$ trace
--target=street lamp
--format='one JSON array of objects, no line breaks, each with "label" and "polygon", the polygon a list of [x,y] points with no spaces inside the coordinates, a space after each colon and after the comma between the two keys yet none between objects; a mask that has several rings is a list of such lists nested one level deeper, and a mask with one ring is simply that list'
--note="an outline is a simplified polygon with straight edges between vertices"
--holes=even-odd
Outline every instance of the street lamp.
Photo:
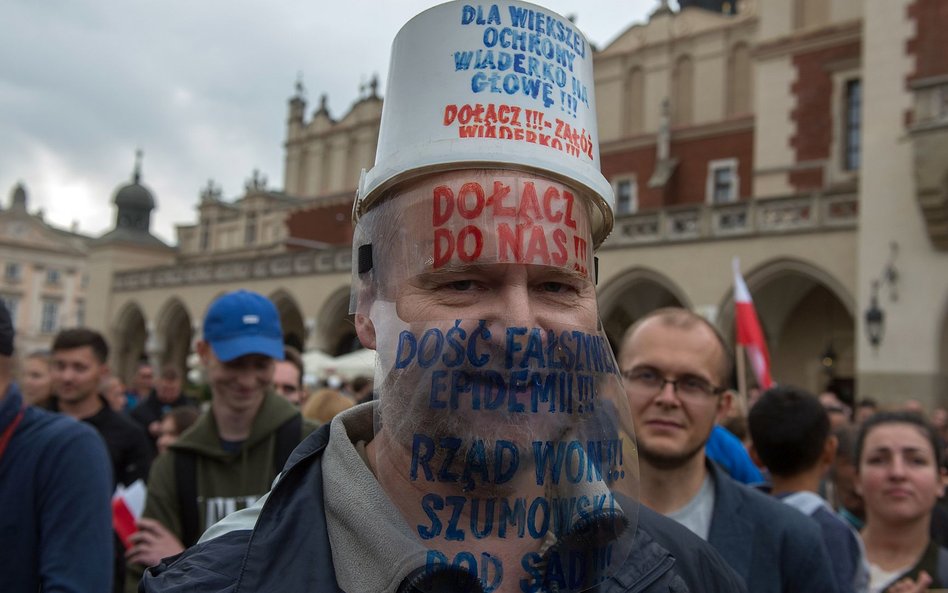
[{"label": "street lamp", "polygon": [[873,285],[872,294],[869,307],[865,313],[866,332],[871,345],[876,349],[881,342],[884,331],[884,323],[885,315],[883,310],[879,307],[877,295],[879,286],[879,281],[873,281]]},{"label": "street lamp", "polygon": [[836,372],[834,368],[838,357],[831,340],[821,355],[820,360],[825,372],[832,378]]},{"label": "street lamp", "polygon": [[878,348],[882,340],[884,333],[885,311],[879,306],[879,292],[883,285],[888,285],[890,301],[896,301],[898,297],[896,284],[899,278],[899,273],[895,266],[894,261],[898,251],[898,244],[893,241],[890,245],[890,257],[882,271],[880,279],[872,281],[870,303],[864,314],[866,332],[869,341],[873,348]]}]

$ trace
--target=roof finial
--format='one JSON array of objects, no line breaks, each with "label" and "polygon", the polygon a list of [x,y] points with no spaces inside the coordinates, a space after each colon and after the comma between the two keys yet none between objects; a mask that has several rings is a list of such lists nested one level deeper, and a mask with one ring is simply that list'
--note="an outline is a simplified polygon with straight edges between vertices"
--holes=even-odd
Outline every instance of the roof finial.
[{"label": "roof finial", "polygon": [[141,175],[141,169],[143,157],[143,152],[140,148],[136,150],[135,157],[135,162],[133,174],[133,183],[137,184],[140,183]]},{"label": "roof finial", "polygon": [[303,71],[298,71],[296,80],[295,84],[296,98],[303,99],[305,95],[305,88],[303,82]]},{"label": "roof finial", "polygon": [[662,15],[675,15],[668,3],[668,0],[660,0],[660,6],[654,10],[650,16],[650,18]]},{"label": "roof finial", "polygon": [[374,73],[369,84],[370,92],[371,92],[370,97],[373,98],[378,98],[378,89],[379,83],[378,74]]}]

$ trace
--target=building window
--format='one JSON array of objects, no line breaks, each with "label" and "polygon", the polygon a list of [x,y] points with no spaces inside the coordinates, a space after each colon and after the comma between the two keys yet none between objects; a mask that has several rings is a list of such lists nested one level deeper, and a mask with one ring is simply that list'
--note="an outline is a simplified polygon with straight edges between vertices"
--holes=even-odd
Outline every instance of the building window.
[{"label": "building window", "polygon": [[207,222],[202,223],[200,228],[199,245],[199,250],[204,252],[209,250],[210,242],[210,226]]},{"label": "building window", "polygon": [[50,334],[57,331],[58,325],[59,302],[54,300],[44,300],[42,303],[42,307],[40,331],[45,334]]},{"label": "building window", "polygon": [[61,275],[59,269],[47,269],[46,276],[46,283],[49,285],[57,285],[60,283]]},{"label": "building window", "polygon": [[853,79],[846,82],[845,91],[843,161],[844,169],[850,171],[859,169],[860,165],[861,147],[861,79]]},{"label": "building window", "polygon": [[737,159],[710,161],[708,168],[707,190],[707,202],[713,204],[733,202],[737,200],[739,193],[739,180],[737,172]]},{"label": "building window", "polygon": [[16,327],[17,312],[19,297],[12,295],[0,295],[0,300],[8,311],[13,322],[14,327]]},{"label": "building window", "polygon": [[17,282],[21,279],[22,269],[21,265],[16,262],[8,262],[5,266],[4,275],[4,279],[9,282]]},{"label": "building window", "polygon": [[246,218],[245,235],[245,245],[251,245],[256,242],[257,230],[257,222],[255,213],[248,213]]},{"label": "building window", "polygon": [[617,180],[615,184],[616,204],[616,215],[624,215],[636,212],[638,208],[637,191],[637,183],[635,178],[622,178]]},{"label": "building window", "polygon": [[85,306],[84,301],[80,300],[76,302],[76,327],[85,327]]}]

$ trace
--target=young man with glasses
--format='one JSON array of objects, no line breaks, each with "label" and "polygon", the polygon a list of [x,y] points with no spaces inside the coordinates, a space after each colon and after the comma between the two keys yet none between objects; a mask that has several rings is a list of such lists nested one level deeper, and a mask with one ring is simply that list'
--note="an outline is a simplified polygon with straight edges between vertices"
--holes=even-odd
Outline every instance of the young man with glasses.
[{"label": "young man with glasses", "polygon": [[734,395],[726,388],[732,365],[728,348],[717,330],[707,320],[685,309],[657,309],[633,325],[623,337],[618,361],[631,407],[639,449],[642,503],[678,521],[712,544],[755,593],[837,591],[818,527],[812,520],[754,490],[739,484],[706,458],[705,446],[716,420],[728,412]]}]

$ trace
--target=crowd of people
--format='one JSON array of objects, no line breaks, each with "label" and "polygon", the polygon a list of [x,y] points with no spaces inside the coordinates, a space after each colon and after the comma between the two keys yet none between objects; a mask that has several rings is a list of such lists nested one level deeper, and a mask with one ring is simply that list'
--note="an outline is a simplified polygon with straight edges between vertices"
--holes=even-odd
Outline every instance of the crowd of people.
[{"label": "crowd of people", "polygon": [[[261,295],[240,290],[219,299],[209,314],[200,351],[208,377],[209,400],[185,394],[182,371],[170,364],[156,369],[145,360],[139,363],[126,384],[107,367],[109,347],[102,334],[87,328],[64,329],[55,336],[50,352],[31,352],[12,363],[14,329],[5,308],[0,314],[5,349],[0,351],[0,393],[7,392],[1,405],[44,427],[40,432],[63,431],[49,443],[33,444],[32,459],[16,463],[23,472],[31,464],[39,476],[70,477],[69,483],[44,484],[48,489],[32,492],[30,530],[39,534],[28,563],[11,556],[7,560],[19,563],[19,570],[0,571],[0,590],[36,590],[40,581],[45,591],[67,581],[66,590],[109,591],[137,590],[142,568],[183,550],[211,525],[230,512],[250,505],[265,492],[294,447],[319,424],[330,421],[335,413],[356,404],[354,395],[322,387],[311,399],[302,383],[303,369],[300,355],[284,344],[275,307]],[[129,487],[139,480],[148,485],[145,507],[134,534],[125,542],[112,529],[111,496],[118,486]],[[254,323],[248,331],[230,321],[235,315],[238,320],[252,315],[268,324],[263,335]],[[0,426],[11,432],[11,454],[27,445],[11,431],[22,431],[27,424],[10,428],[0,415]],[[75,547],[84,551],[74,559],[84,566],[60,573],[67,552]],[[51,536],[61,529],[67,534],[81,528],[87,534],[70,544]],[[63,525],[59,506],[71,509],[84,520]],[[107,553],[109,574],[96,569],[103,553]],[[67,417],[81,422],[80,427],[58,428]],[[188,391],[201,395],[203,386],[192,385]],[[12,487],[16,480],[6,473],[3,482]],[[97,529],[87,529],[88,522],[98,516]],[[48,499],[59,501],[59,505],[37,506]],[[363,391],[369,379],[352,382]],[[69,447],[70,456],[61,456],[59,447]],[[39,562],[37,573],[24,571]],[[94,504],[90,497],[92,487],[97,487]],[[213,344],[224,344],[220,355]]]},{"label": "crowd of people", "polygon": [[[14,356],[14,329],[8,311],[0,310],[0,591],[282,592],[417,593],[465,592],[786,593],[914,593],[948,586],[948,522],[944,508],[948,411],[933,410],[931,423],[918,403],[908,399],[898,410],[780,384],[746,398],[732,386],[734,356],[718,328],[694,311],[660,308],[635,321],[616,344],[610,344],[599,320],[595,252],[613,228],[612,191],[600,173],[587,130],[572,133],[575,151],[508,138],[453,137],[446,114],[431,130],[411,117],[434,93],[451,92],[447,109],[484,109],[480,92],[515,93],[484,82],[428,58],[440,42],[529,44],[539,56],[512,58],[509,67],[537,69],[544,51],[567,60],[577,89],[593,82],[586,42],[568,20],[512,0],[485,8],[453,1],[431,9],[405,26],[396,39],[391,71],[405,83],[387,95],[376,168],[364,175],[354,209],[352,296],[350,305],[359,341],[378,356],[376,377],[308,390],[300,354],[285,345],[277,307],[261,294],[236,289],[210,303],[196,348],[205,383],[187,390],[181,368],[140,363],[126,387],[109,369],[109,343],[89,327],[64,329],[54,337],[50,352]],[[534,125],[560,117],[553,99],[554,68],[548,93],[525,96]],[[490,104],[487,113],[513,122],[522,107]],[[595,130],[594,101],[569,116]],[[515,27],[481,35],[479,27],[500,24],[510,14]],[[390,127],[405,145],[386,153]],[[140,517],[131,495],[144,483]]]}]

